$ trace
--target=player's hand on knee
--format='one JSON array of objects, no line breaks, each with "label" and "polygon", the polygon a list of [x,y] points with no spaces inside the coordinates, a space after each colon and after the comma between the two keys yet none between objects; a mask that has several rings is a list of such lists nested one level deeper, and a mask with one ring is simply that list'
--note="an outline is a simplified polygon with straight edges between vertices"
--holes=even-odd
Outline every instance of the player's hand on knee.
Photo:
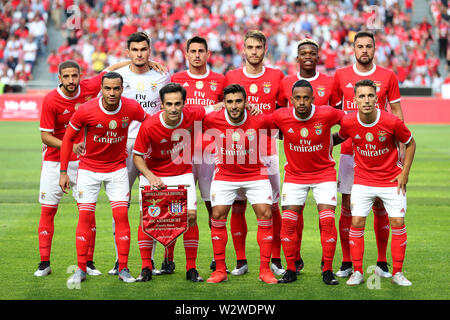
[{"label": "player's hand on knee", "polygon": [[67,189],[68,191],[70,188],[70,180],[68,174],[67,176],[67,172],[61,171],[60,174],[60,179],[59,184],[61,188],[64,193],[67,193]]}]

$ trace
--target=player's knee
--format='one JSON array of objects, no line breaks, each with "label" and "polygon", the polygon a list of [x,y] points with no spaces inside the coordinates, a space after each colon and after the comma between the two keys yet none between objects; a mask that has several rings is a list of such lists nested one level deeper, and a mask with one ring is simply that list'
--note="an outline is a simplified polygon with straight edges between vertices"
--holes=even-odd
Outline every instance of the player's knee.
[{"label": "player's knee", "polygon": [[361,216],[353,216],[352,219],[352,227],[357,228],[364,228],[365,226],[366,218]]},{"label": "player's knee", "polygon": [[404,224],[404,218],[402,217],[391,217],[390,220],[391,227],[402,227]]}]

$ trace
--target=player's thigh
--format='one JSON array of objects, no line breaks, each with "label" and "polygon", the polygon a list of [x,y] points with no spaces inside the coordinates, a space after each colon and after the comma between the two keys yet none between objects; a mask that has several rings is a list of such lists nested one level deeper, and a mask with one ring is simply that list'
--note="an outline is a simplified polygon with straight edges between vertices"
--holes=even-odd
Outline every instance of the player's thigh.
[{"label": "player's thigh", "polygon": [[133,153],[132,151],[134,147],[135,142],[135,138],[129,138],[127,141],[127,152],[128,156],[126,160],[126,166],[128,171],[129,187],[131,192],[131,190],[133,185],[135,181],[139,175],[139,171],[136,167],[133,161]]},{"label": "player's thigh", "polygon": [[305,204],[310,187],[310,184],[299,184],[286,182],[283,184],[281,202],[282,207],[289,206],[302,206]]},{"label": "player's thigh", "polygon": [[210,201],[210,195],[211,183],[213,178],[215,167],[215,163],[209,164],[204,162],[200,164],[193,164],[193,172],[195,181],[197,181],[201,196],[203,201]]},{"label": "player's thigh", "polygon": [[102,174],[83,169],[79,169],[77,179],[77,203],[96,203],[99,194],[103,179]]},{"label": "player's thigh", "polygon": [[361,185],[353,185],[351,195],[351,210],[352,216],[367,217],[371,210],[376,197],[376,193],[373,187]]},{"label": "player's thigh", "polygon": [[397,187],[385,187],[381,188],[377,188],[378,192],[377,193],[378,198],[382,201],[387,212],[389,217],[394,218],[404,218],[406,213],[407,205],[407,201],[406,196],[401,191],[399,195],[397,192]]},{"label": "player's thigh", "polygon": [[[160,177],[164,184],[168,186],[188,185],[187,190],[187,209],[191,211],[197,211],[197,196],[194,177],[192,173],[188,173],[182,175],[167,177]],[[175,189],[178,187],[168,187],[168,189]]]},{"label": "player's thigh", "polygon": [[103,174],[104,178],[105,190],[109,200],[112,201],[127,201],[128,203],[129,197],[129,191],[130,193],[129,184],[128,173],[127,168],[123,168],[113,172]]},{"label": "player's thigh", "polygon": [[339,166],[338,177],[337,190],[339,193],[346,194],[351,194],[352,188],[354,181],[354,159],[353,155],[342,154],[340,155]]},{"label": "player's thigh", "polygon": [[[43,161],[41,169],[40,186],[39,198],[39,202],[43,204],[59,204],[60,201],[64,193],[59,185],[60,171],[60,162],[47,161]],[[67,172],[68,174],[73,197],[76,199],[77,192],[76,187],[76,182],[78,169],[78,165],[79,161],[69,161]]]},{"label": "player's thigh", "polygon": [[272,188],[269,179],[262,179],[264,180],[247,181],[242,185],[245,191],[245,195],[250,203],[251,205],[258,204],[268,204],[272,205],[273,201],[272,194]]},{"label": "player's thigh", "polygon": [[267,156],[262,156],[261,159],[262,163],[266,166],[269,180],[271,185],[272,191],[273,204],[278,202],[280,198],[280,194],[281,186],[280,181],[279,158],[278,154]]},{"label": "player's thigh", "polygon": [[212,207],[217,206],[231,206],[235,200],[238,192],[241,188],[241,184],[239,182],[235,182],[218,180],[213,180],[211,184],[210,199]]},{"label": "player's thigh", "polygon": [[324,204],[334,206],[338,205],[337,204],[337,184],[335,181],[325,182],[312,185],[312,191],[316,204]]}]

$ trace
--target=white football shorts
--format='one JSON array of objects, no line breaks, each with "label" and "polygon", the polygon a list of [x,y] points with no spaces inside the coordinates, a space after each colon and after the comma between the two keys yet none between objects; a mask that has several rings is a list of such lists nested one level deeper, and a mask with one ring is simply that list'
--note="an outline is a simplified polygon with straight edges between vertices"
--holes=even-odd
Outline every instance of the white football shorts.
[{"label": "white football shorts", "polygon": [[[64,193],[63,192],[59,184],[60,174],[60,162],[50,161],[42,161],[40,183],[39,202],[42,204],[48,204],[55,205],[59,203]],[[70,185],[72,191],[72,195],[77,201],[77,186],[76,184],[79,161],[69,161],[67,173],[69,177]]]},{"label": "white football shorts", "polygon": [[[197,210],[197,196],[195,184],[194,177],[192,173],[189,173],[181,175],[166,177],[159,177],[165,185],[190,185],[187,188],[187,210]],[[149,186],[150,184],[146,177],[140,174],[139,182],[139,186],[142,187]],[[141,192],[139,192],[139,198],[141,201],[142,197]],[[177,189],[177,187],[171,187],[167,189]]]},{"label": "white football shorts", "polygon": [[211,184],[213,177],[215,168],[214,157],[212,154],[204,152],[203,159],[198,159],[194,158],[192,168],[194,179],[198,184],[201,196],[203,201],[210,201],[210,194]]},{"label": "white football shorts", "polygon": [[326,182],[309,184],[284,183],[282,191],[281,204],[283,206],[295,205],[299,205],[303,206],[305,204],[308,194],[309,190],[312,190],[313,196],[315,200],[316,204],[324,204],[336,206],[337,204],[337,185],[335,181]]},{"label": "white football shorts", "polygon": [[213,180],[211,186],[211,204],[213,207],[219,205],[232,205],[238,195],[244,198],[247,198],[251,205],[256,204],[268,204],[272,205],[273,202],[272,197],[272,189],[268,179],[262,179],[264,180],[246,181],[233,181]]},{"label": "white football shorts", "polygon": [[351,208],[352,216],[358,216],[367,217],[372,208],[373,203],[377,197],[382,200],[389,217],[404,217],[407,209],[407,203],[406,196],[400,190],[400,194],[397,193],[397,187],[374,187],[355,184],[352,189],[351,198]]},{"label": "white football shorts", "polygon": [[102,183],[104,184],[106,193],[110,201],[129,201],[129,184],[127,168],[123,168],[116,171],[107,173],[95,172],[83,169],[78,169],[77,190],[78,192],[77,197],[78,203],[96,203],[101,187]]},{"label": "white football shorts", "polygon": [[354,166],[355,164],[353,155],[343,154],[340,155],[338,175],[337,191],[342,194],[351,194],[352,188],[354,181]]},{"label": "white football shorts", "polygon": [[128,173],[130,192],[132,188],[135,181],[139,175],[140,173],[138,169],[136,167],[133,161],[133,150],[136,138],[128,138],[127,141],[127,152],[128,156],[126,160],[126,165]]}]

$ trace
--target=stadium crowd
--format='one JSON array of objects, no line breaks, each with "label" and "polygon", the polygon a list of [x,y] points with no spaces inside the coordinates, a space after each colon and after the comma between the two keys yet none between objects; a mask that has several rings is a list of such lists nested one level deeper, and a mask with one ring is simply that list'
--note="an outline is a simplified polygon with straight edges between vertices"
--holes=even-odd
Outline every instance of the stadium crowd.
[{"label": "stadium crowd", "polygon": [[[82,66],[86,75],[93,75],[105,67],[124,58],[126,38],[135,31],[144,31],[152,37],[153,58],[167,65],[171,73],[185,69],[186,63],[182,47],[186,40],[196,34],[207,39],[212,53],[209,63],[214,71],[223,73],[242,65],[242,35],[248,30],[256,27],[269,36],[267,64],[280,68],[286,75],[297,72],[296,52],[297,42],[306,37],[317,39],[321,47],[321,59],[318,70],[332,75],[336,69],[351,63],[353,35],[365,26],[376,33],[377,48],[376,63],[395,70],[401,86],[433,86],[438,90],[446,75],[439,75],[439,58],[445,58],[450,62],[450,50],[448,44],[450,20],[447,0],[431,0],[432,21],[425,20],[420,23],[412,24],[413,1],[379,0],[338,1],[222,0],[172,1],[133,0],[128,2],[117,0],[43,0],[15,0],[0,2],[0,77],[3,84],[25,84],[30,78],[36,54],[46,54],[46,24],[51,17],[63,33],[65,40],[58,50],[49,54],[48,61],[50,73],[55,77],[58,63],[67,59],[74,59]],[[432,49],[432,43],[439,43],[439,56]]]}]

